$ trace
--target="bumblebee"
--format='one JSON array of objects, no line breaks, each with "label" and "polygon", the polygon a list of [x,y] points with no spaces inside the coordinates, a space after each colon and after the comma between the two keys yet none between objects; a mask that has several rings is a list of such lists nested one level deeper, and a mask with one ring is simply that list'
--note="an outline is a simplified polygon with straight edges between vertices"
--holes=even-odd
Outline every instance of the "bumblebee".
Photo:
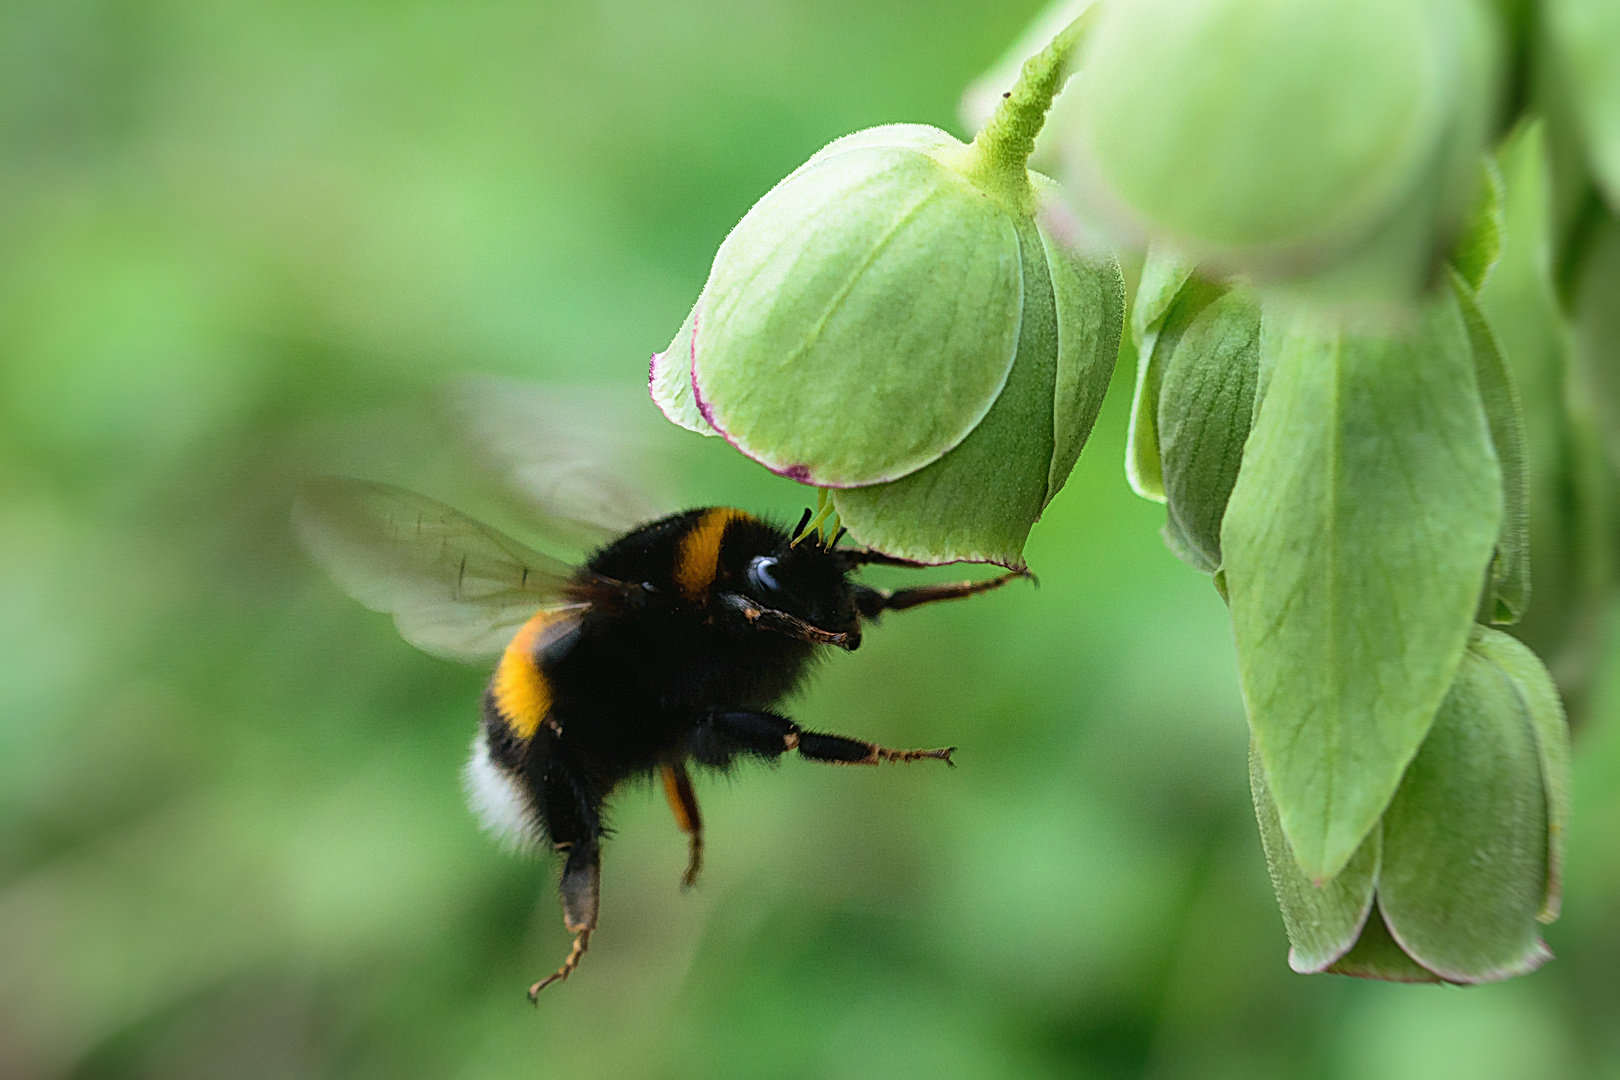
[{"label": "bumblebee", "polygon": [[597,927],[604,802],[628,779],[657,776],[690,847],[684,885],[695,883],[703,861],[703,822],[687,766],[725,769],[741,758],[775,759],[789,752],[828,764],[861,765],[929,759],[950,762],[954,748],[890,749],[861,739],[803,730],[776,705],[802,682],[818,649],[857,649],[864,624],[892,611],[992,590],[1028,571],[979,580],[883,591],[851,580],[866,565],[913,565],[873,551],[839,546],[841,531],[830,536],[812,529],[809,509],[791,531],[734,508],[710,507],[676,513],[637,527],[600,547],[577,569],[430,498],[381,483],[329,478],[306,483],[294,513],[304,544],[347,592],[367,607],[392,614],[403,638],[433,654],[464,660],[499,657],[482,699],[482,720],[464,776],[469,802],[487,829],[516,846],[536,850],[548,845],[564,857],[559,889],[572,947],[559,969],[529,987],[529,999],[576,970]]}]

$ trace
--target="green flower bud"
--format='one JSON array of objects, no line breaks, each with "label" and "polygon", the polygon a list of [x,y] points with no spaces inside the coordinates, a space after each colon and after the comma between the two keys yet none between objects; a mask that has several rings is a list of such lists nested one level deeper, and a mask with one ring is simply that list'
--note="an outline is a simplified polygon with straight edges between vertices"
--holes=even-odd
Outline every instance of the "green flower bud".
[{"label": "green flower bud", "polygon": [[669,349],[653,357],[650,392],[669,418],[696,431],[722,435],[743,453],[783,476],[831,490],[841,519],[855,540],[916,562],[989,561],[1018,567],[1027,530],[1065,480],[1094,421],[1111,372],[1123,319],[1122,278],[1112,257],[1088,257],[1074,249],[1046,178],[1029,172],[1026,159],[1081,30],[1075,23],[1026,66],[1024,78],[972,145],[921,125],[891,125],[858,132],[824,148],[759,200],[721,245],[705,287]]},{"label": "green flower bud", "polygon": [[1476,0],[1134,0],[1106,6],[1086,46],[1083,70],[1066,96],[1061,118],[1065,179],[1080,210],[1127,236],[1165,239],[1204,261],[1269,280],[1311,281],[1320,291],[1356,299],[1411,296],[1424,287],[1438,269],[1477,181],[1477,163],[1489,125],[1497,58],[1495,27]]},{"label": "green flower bud", "polygon": [[918,125],[894,125],[847,135],[821,151],[758,201],[722,244],[688,325],[654,368],[686,353],[693,400],[704,420],[749,456],[782,475],[827,488],[889,481],[915,471],[960,443],[987,414],[1009,378],[1020,337],[1024,282],[1017,217],[962,174],[968,148],[942,131]]},{"label": "green flower bud", "polygon": [[1262,839],[1290,942],[1290,965],[1300,972],[1331,972],[1398,981],[1490,982],[1529,972],[1550,957],[1537,926],[1557,918],[1564,836],[1568,823],[1570,756],[1567,724],[1550,677],[1535,655],[1512,637],[1478,626],[1426,739],[1381,818],[1345,867],[1332,880],[1316,885],[1300,870],[1283,831],[1258,753],[1251,752],[1251,778]]}]

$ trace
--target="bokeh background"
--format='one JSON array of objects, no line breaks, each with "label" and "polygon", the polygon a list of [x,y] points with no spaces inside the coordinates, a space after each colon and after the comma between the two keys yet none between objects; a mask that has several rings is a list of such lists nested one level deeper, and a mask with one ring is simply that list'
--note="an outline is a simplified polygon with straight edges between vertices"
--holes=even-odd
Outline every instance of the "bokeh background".
[{"label": "bokeh background", "polygon": [[[0,1075],[7,1078],[424,1077],[1620,1077],[1620,703],[1601,683],[1582,733],[1565,918],[1547,931],[1559,960],[1527,979],[1478,989],[1415,988],[1292,975],[1248,801],[1243,719],[1225,613],[1207,580],[1177,564],[1156,536],[1161,510],[1130,495],[1120,469],[1131,356],[1075,477],[1035,532],[1027,554],[1042,584],[891,618],[856,655],[836,656],[791,708],[804,724],[906,745],[959,744],[959,769],[837,770],[797,761],[698,780],[710,831],[705,880],[682,894],[683,841],[655,789],[623,792],[605,862],[602,928],[579,975],[531,1009],[522,990],[566,951],[550,865],[503,854],[476,830],[458,786],[484,674],[418,655],[321,577],[292,544],[287,509],[300,475],[332,469],[409,482],[458,500],[422,411],[443,380],[472,372],[635,388],[684,315],[725,232],[757,196],[827,140],[862,126],[904,119],[954,128],[957,96],[1020,33],[1035,2],[336,0],[16,0],[0,6]],[[680,449],[682,495],[795,516],[807,493],[694,436]]]}]

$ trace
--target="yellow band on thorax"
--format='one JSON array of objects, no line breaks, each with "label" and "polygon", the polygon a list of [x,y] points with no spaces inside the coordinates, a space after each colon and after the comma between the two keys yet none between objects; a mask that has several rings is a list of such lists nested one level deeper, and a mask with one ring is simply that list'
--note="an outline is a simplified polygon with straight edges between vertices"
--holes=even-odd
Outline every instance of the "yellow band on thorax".
[{"label": "yellow band on thorax", "polygon": [[749,515],[733,508],[717,507],[705,511],[681,539],[674,570],[674,580],[685,598],[694,601],[704,601],[718,573],[720,547],[726,529],[734,520],[748,520]]}]

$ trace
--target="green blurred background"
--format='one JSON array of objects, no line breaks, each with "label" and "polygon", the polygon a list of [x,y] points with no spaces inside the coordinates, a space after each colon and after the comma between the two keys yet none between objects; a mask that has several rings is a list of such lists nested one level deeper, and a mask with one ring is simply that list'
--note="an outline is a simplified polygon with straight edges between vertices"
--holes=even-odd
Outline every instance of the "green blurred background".
[{"label": "green blurred background", "polygon": [[[458,786],[484,674],[418,655],[321,577],[292,544],[286,514],[299,476],[325,468],[433,485],[439,446],[414,419],[444,378],[478,372],[635,387],[684,315],[726,230],[768,186],[833,136],[893,119],[955,127],[956,98],[1033,16],[1035,3],[665,2],[15,0],[0,7],[0,1077],[41,1077],[1620,1077],[1620,703],[1602,689],[1583,732],[1565,918],[1547,931],[1558,961],[1518,982],[1475,989],[1415,988],[1292,975],[1248,802],[1243,719],[1225,613],[1212,588],[1162,548],[1159,509],[1130,495],[1120,469],[1128,378],[1027,552],[1042,584],[890,619],[855,656],[837,656],[791,708],[802,723],[901,745],[958,743],[960,769],[835,770],[796,761],[698,780],[710,831],[707,876],[693,893],[678,890],[685,843],[651,786],[620,795],[605,864],[602,928],[579,975],[531,1009],[522,990],[567,950],[549,865],[504,855],[477,831]],[[688,501],[730,501],[792,517],[807,493],[705,442],[681,478]]]}]

